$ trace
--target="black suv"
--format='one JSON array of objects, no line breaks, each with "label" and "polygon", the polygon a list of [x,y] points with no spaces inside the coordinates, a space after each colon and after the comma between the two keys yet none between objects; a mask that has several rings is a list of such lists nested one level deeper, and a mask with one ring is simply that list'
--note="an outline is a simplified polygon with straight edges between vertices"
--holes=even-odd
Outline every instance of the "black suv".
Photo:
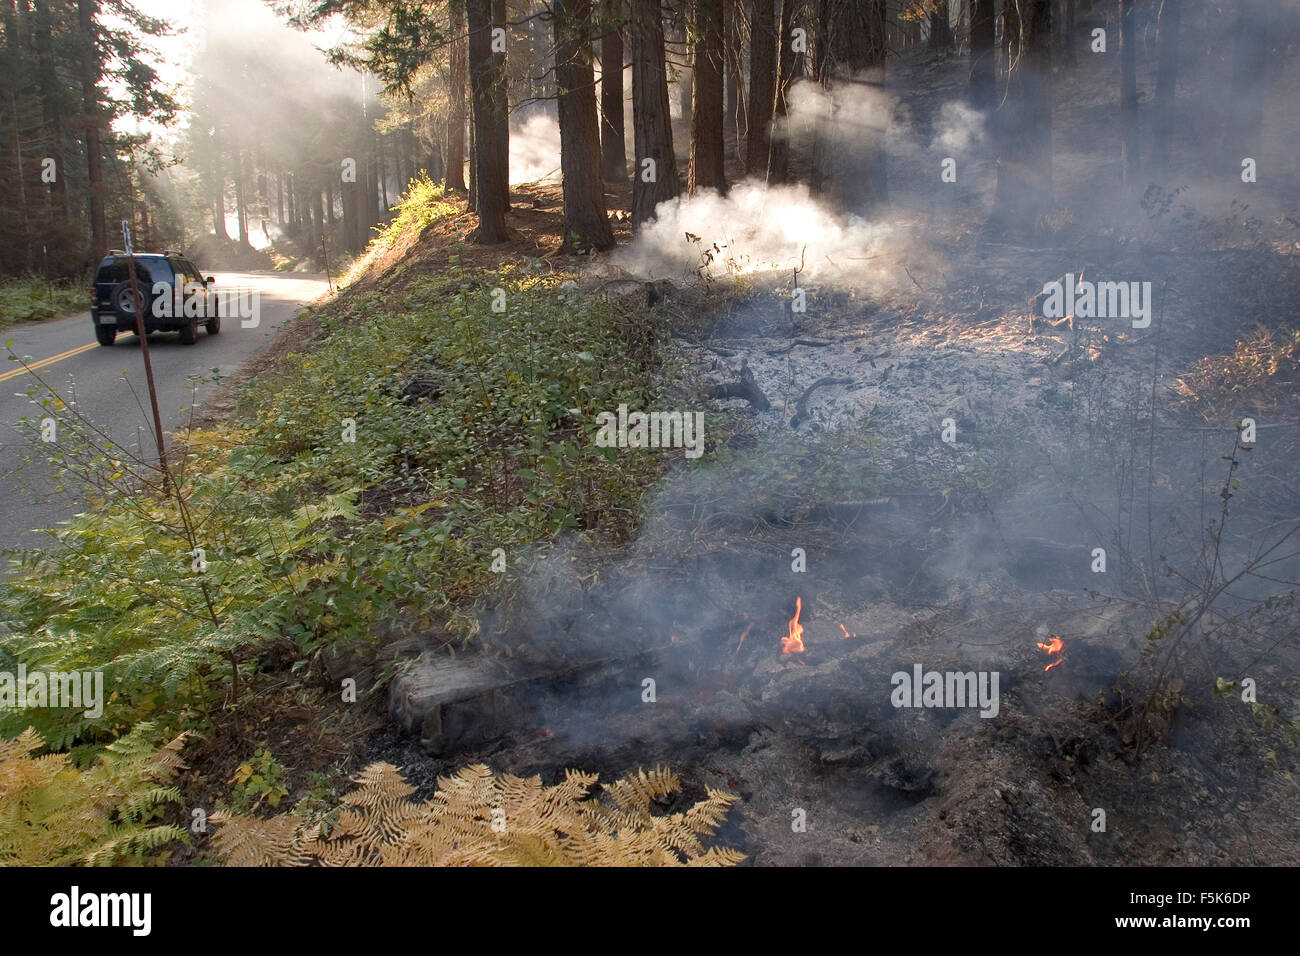
[{"label": "black suv", "polygon": [[[220,331],[220,317],[208,308],[209,285],[215,281],[212,277],[201,279],[197,268],[179,253],[136,253],[134,257],[138,289],[143,307],[145,332],[179,331],[182,344],[191,345],[195,343],[200,322],[205,325],[208,333],[214,335]],[[96,337],[100,345],[111,346],[120,331],[136,332],[135,302],[129,277],[126,253],[112,251],[104,258],[96,270],[91,293],[91,314]],[[197,295],[201,301],[200,316],[189,316],[174,292],[181,289],[181,297]],[[170,308],[155,308],[156,301],[164,295],[171,299]],[[165,284],[165,289],[155,293],[157,283]]]}]

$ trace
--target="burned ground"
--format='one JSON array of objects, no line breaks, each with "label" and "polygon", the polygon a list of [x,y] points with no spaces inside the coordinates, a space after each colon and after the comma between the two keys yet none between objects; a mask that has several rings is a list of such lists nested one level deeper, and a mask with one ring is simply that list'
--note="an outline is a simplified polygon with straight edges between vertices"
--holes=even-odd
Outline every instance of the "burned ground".
[{"label": "burned ground", "polygon": [[[482,632],[468,647],[435,630],[386,645],[372,673],[401,658],[388,690],[389,727],[350,747],[349,766],[388,759],[427,794],[437,777],[470,762],[553,780],[567,766],[614,776],[666,763],[683,778],[686,802],[717,786],[743,797],[718,839],[761,864],[1295,864],[1300,857],[1294,787],[1296,690],[1295,529],[1300,420],[1289,341],[1300,299],[1295,219],[1257,210],[1191,163],[1126,201],[1114,196],[1096,159],[1116,152],[1101,104],[1112,93],[1106,77],[1082,68],[1058,97],[1073,112],[1059,143],[1061,208],[1028,239],[985,229],[992,159],[976,150],[951,201],[912,168],[964,82],[956,64],[935,63],[899,83],[923,91],[896,106],[906,132],[894,144],[889,221],[835,226],[848,252],[772,264],[745,245],[744,222],[718,246],[664,233],[670,249],[634,245],[611,256],[556,260],[555,187],[520,187],[511,246],[472,250],[456,243],[470,220],[444,220],[367,286],[384,289],[468,255],[482,269],[539,258],[576,269],[580,294],[646,303],[673,334],[671,349],[654,359],[675,376],[680,409],[707,411],[706,458],[692,463],[675,451],[665,479],[647,498],[638,536],[619,550],[568,537],[512,559],[500,596],[477,610]],[[1123,318],[1048,320],[1034,294],[1063,275],[1151,282],[1154,310],[1145,329]],[[894,707],[892,677],[914,669],[999,675],[998,710]],[[1218,375],[1245,342],[1267,368],[1249,388]],[[708,397],[748,376],[766,402]],[[805,651],[781,653],[797,603]]]}]

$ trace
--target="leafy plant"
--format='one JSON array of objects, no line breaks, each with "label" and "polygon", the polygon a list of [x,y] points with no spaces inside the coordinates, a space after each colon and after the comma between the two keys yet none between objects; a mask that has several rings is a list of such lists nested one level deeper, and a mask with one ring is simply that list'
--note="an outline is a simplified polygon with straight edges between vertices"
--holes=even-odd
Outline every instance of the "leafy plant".
[{"label": "leafy plant", "polygon": [[281,780],[285,773],[285,767],[276,760],[268,750],[259,747],[249,760],[238,766],[228,782],[233,784],[231,803],[232,809],[256,811],[263,801],[273,808],[278,807],[282,799],[289,794],[289,789]]}]

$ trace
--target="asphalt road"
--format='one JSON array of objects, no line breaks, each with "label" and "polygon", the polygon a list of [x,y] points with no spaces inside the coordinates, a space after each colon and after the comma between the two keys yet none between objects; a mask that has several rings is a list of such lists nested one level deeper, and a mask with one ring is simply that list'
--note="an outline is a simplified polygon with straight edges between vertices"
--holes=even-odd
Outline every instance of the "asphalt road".
[{"label": "asphalt road", "polygon": [[[12,349],[61,394],[75,397],[79,411],[117,442],[136,450],[143,444],[151,461],[156,455],[141,351],[135,334],[120,334],[111,349],[97,345],[88,312],[61,320],[23,324],[0,329],[0,343],[12,338]],[[164,431],[171,432],[188,420],[192,404],[202,405],[218,387],[209,381],[194,390],[191,377],[211,378],[214,369],[225,378],[269,345],[279,327],[294,316],[299,308],[327,290],[323,276],[215,273],[217,289],[256,290],[260,296],[260,320],[256,327],[245,328],[239,316],[225,316],[219,335],[211,336],[201,329],[196,345],[183,346],[175,332],[149,335],[149,348]],[[37,381],[0,347],[0,548],[43,546],[49,538],[35,530],[51,526],[83,509],[82,501],[71,493],[55,494],[48,461],[49,448],[33,442],[13,426],[23,416],[39,421],[45,414],[27,395]],[[7,564],[0,559],[0,575]]]}]

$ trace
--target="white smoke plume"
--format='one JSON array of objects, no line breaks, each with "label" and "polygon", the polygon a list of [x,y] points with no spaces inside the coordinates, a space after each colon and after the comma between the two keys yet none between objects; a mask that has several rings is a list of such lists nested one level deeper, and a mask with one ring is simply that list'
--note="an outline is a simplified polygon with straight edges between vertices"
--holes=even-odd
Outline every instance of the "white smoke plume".
[{"label": "white smoke plume", "polygon": [[544,180],[558,180],[560,175],[560,133],[557,119],[546,113],[536,113],[520,124],[512,127],[509,134],[509,183],[513,185]]},{"label": "white smoke plume", "polygon": [[[725,197],[711,190],[663,203],[630,246],[616,254],[613,263],[631,272],[653,277],[699,273],[711,276],[800,272],[800,279],[850,289],[881,292],[912,286],[903,263],[914,270],[935,257],[913,227],[887,207],[874,209],[869,220],[813,195],[805,184],[768,187],[754,178],[737,183]],[[836,174],[857,175],[852,160],[875,142],[895,161],[932,163],[938,177],[938,157],[954,151],[963,154],[986,143],[985,115],[957,101],[942,105],[927,137],[897,115],[897,98],[870,82],[846,84],[831,92],[810,81],[792,86],[788,123],[775,133],[789,138],[792,153],[808,154],[819,122],[829,148],[840,151]]]},{"label": "white smoke plume", "polygon": [[654,221],[643,226],[635,241],[615,256],[615,265],[649,276],[683,275],[702,270],[712,276],[801,271],[800,277],[854,287],[874,285],[887,273],[883,260],[887,252],[897,252],[899,236],[892,225],[834,215],[802,185],[771,187],[748,179],[734,187],[725,198],[711,189],[691,197],[680,196],[659,206]]}]

